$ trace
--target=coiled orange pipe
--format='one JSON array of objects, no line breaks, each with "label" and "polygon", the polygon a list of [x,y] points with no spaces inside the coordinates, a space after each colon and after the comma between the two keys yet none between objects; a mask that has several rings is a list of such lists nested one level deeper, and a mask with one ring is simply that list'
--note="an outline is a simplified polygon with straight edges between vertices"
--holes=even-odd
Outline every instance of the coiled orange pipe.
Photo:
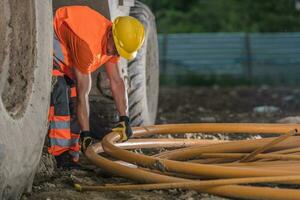
[{"label": "coiled orange pipe", "polygon": [[[194,159],[198,156],[204,153],[250,153],[274,140],[274,138],[270,138],[251,140],[235,141],[218,144],[207,144],[195,145],[191,147],[186,147],[164,153],[156,157],[147,156],[130,152],[122,148],[130,149],[134,148],[128,144],[123,146],[119,144],[115,144],[120,138],[119,133],[113,132],[104,138],[102,142],[88,148],[86,155],[94,164],[113,174],[144,183],[163,183],[182,184],[186,188],[221,196],[245,199],[300,199],[300,191],[291,189],[282,189],[265,187],[233,185],[240,183],[230,181],[221,186],[200,187],[199,185],[185,185],[189,179],[170,176],[170,174],[175,173],[195,176],[205,178],[213,178],[217,181],[223,181],[224,178],[242,178],[249,177],[249,183],[258,177],[272,182],[276,179],[281,183],[299,183],[299,179],[283,179],[292,176],[300,176],[300,171],[290,170],[288,165],[282,164],[280,170],[271,168],[266,170],[250,166],[260,159],[256,157],[254,162],[243,163],[243,167],[213,164],[202,164],[178,161],[176,160],[187,160]],[[133,128],[135,137],[144,137],[156,134],[185,133],[231,133],[270,134],[285,134],[295,130],[300,130],[298,124],[218,124],[213,123],[209,124],[193,124],[161,125],[137,128]],[[292,136],[268,148],[267,153],[285,151],[298,147],[300,143],[300,138],[297,136]],[[112,157],[135,165],[139,168],[132,168],[109,160],[99,155],[103,150]],[[143,148],[142,142],[140,146],[135,144],[135,148]],[[161,143],[159,147],[165,147]],[[269,161],[271,165],[273,161]],[[171,147],[169,142],[168,147]]]}]

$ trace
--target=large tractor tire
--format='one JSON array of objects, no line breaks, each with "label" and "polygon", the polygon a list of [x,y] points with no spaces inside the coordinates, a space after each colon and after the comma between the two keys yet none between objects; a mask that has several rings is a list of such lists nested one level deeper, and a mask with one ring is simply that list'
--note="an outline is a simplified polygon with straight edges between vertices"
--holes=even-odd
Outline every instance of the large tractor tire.
[{"label": "large tractor tire", "polygon": [[0,108],[0,199],[19,199],[21,195],[24,191],[30,191],[36,169],[38,165],[42,151],[45,136],[47,132],[47,117],[49,105],[51,83],[52,29],[51,25],[52,17],[51,1],[45,0],[0,0]]},{"label": "large tractor tire", "polygon": [[[131,15],[137,18],[143,23],[146,30],[146,36],[145,41],[141,49],[139,50],[136,58],[127,64],[121,61],[120,66],[120,70],[124,77],[127,84],[128,97],[129,103],[129,113],[132,126],[150,125],[155,123],[158,99],[159,81],[159,74],[158,51],[157,37],[155,20],[154,16],[148,7],[140,2],[136,1],[135,6],[131,8],[130,15]],[[91,95],[91,125],[93,132],[97,133],[101,127],[113,127],[118,122],[118,114],[111,94],[109,81],[104,69],[100,69],[100,71],[96,78],[95,77],[99,93]]]},{"label": "large tractor tire", "polygon": [[143,24],[146,30],[146,37],[144,45],[138,53],[136,59],[128,63],[129,92],[128,96],[130,101],[129,105],[129,109],[131,121],[132,125],[136,126],[143,125],[151,125],[155,123],[156,116],[157,110],[158,96],[159,86],[159,69],[158,48],[156,26],[155,22],[155,18],[151,11],[147,6],[140,2],[136,0],[135,6],[131,8],[130,15],[140,20]]}]

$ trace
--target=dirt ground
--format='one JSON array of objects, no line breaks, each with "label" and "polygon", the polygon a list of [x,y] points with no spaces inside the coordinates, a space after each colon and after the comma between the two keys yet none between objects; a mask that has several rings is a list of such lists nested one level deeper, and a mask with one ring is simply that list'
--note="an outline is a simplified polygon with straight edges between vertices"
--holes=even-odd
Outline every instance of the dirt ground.
[{"label": "dirt ground", "polygon": [[[161,87],[160,92],[157,124],[174,123],[213,122],[277,122],[281,119],[287,117],[300,115],[300,89],[279,87],[273,88],[267,86],[257,87],[247,87],[221,88],[216,86],[214,87],[198,87],[194,88],[188,87]],[[22,200],[34,200],[39,199],[44,200],[73,200],[82,199],[97,200],[108,199],[157,200],[175,199],[184,200],[225,200],[225,198],[216,197],[191,191],[186,191],[174,189],[170,190],[139,191],[121,192],[89,192],[81,193],[74,191],[72,184],[73,180],[96,185],[106,183],[116,183],[129,182],[131,181],[120,178],[105,176],[103,171],[91,167],[87,170],[80,170],[64,171],[54,170],[45,175],[44,179],[40,177],[37,178],[33,187],[33,193],[24,195]],[[300,122],[299,117],[282,120],[285,122]],[[224,135],[218,134],[211,137],[218,138],[227,138]],[[52,178],[47,178],[50,174]]]}]

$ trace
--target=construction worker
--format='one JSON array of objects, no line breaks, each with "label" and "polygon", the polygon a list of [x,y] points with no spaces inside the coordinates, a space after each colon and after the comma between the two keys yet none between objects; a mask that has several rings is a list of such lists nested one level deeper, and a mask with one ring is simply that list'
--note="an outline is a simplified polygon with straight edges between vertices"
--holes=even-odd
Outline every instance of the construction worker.
[{"label": "construction worker", "polygon": [[98,69],[103,64],[110,81],[112,93],[119,115],[120,122],[118,126],[122,134],[121,140],[126,141],[132,134],[128,114],[128,100],[123,79],[119,72],[118,67],[119,56],[129,60],[135,58],[137,51],[143,44],[145,33],[143,25],[135,18],[128,16],[118,17],[112,22],[94,10],[86,6],[66,6],[58,9],[55,14],[53,22],[54,28],[53,78],[52,85],[51,102],[49,114],[49,121],[50,123],[48,135],[50,145],[48,149],[49,153],[55,156],[58,167],[63,167],[67,168],[76,166],[79,159],[80,145],[83,151],[92,143],[89,121],[89,100],[88,96],[92,85],[91,73]]}]

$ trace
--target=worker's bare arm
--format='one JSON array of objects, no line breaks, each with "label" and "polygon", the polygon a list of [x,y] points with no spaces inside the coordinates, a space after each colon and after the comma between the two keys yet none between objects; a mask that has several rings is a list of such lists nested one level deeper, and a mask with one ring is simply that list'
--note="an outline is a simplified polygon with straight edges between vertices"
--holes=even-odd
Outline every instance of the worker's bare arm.
[{"label": "worker's bare arm", "polygon": [[122,78],[118,69],[118,65],[116,63],[108,62],[105,65],[105,67],[108,77],[110,81],[112,93],[118,111],[120,116],[128,116],[128,99],[125,86],[124,79]]},{"label": "worker's bare arm", "polygon": [[81,127],[81,130],[84,131],[88,131],[90,130],[89,121],[89,96],[88,96],[91,89],[91,82],[92,82],[90,74],[84,74],[74,67],[76,77],[77,91],[77,113],[78,121]]}]

